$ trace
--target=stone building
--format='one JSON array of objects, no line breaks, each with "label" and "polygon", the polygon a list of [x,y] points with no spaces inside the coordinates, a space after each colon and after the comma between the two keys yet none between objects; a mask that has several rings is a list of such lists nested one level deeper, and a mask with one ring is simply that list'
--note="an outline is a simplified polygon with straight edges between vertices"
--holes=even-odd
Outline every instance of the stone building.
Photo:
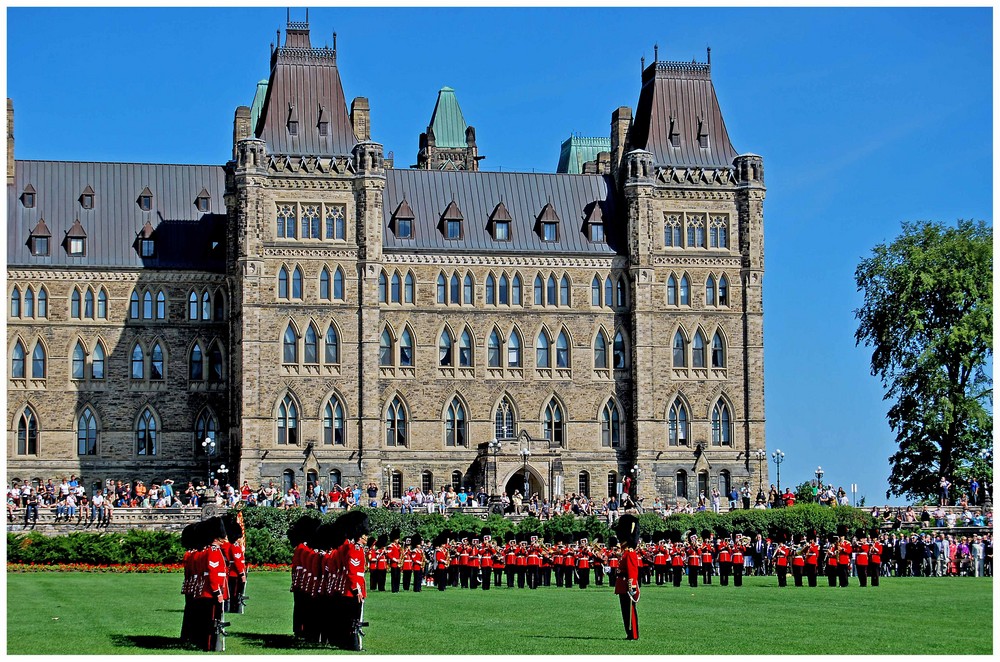
[{"label": "stone building", "polygon": [[732,148],[706,63],[655,62],[644,68],[637,108],[620,107],[611,114],[609,150],[566,173],[482,172],[474,128],[467,126],[452,89],[443,87],[413,168],[394,168],[375,139],[367,98],[344,99],[335,48],[312,48],[308,23],[290,22],[250,105],[235,110],[232,161],[219,166],[14,161],[12,108],[8,103],[8,476],[19,481],[78,473],[89,483],[103,478],[201,478],[227,464],[225,479],[280,484],[374,482],[395,494],[408,487],[485,486],[489,492],[527,488],[545,498],[578,491],[602,498],[630,481],[642,496],[688,497],[758,478],[753,453],[764,447],[762,301],[764,184],[762,158]]}]

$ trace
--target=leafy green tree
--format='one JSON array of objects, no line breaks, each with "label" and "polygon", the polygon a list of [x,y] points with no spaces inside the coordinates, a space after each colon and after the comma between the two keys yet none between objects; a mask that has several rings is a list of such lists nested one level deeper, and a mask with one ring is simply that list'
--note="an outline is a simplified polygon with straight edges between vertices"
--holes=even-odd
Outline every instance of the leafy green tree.
[{"label": "leafy green tree", "polygon": [[987,370],[992,358],[992,228],[981,221],[959,221],[956,228],[933,222],[904,223],[902,234],[889,244],[880,244],[859,265],[855,274],[858,290],[864,292],[864,304],[854,312],[860,324],[855,335],[857,344],[872,347],[871,372],[886,388],[885,400],[894,401],[886,416],[900,449],[890,457],[890,493],[920,498],[935,494],[942,475],[952,480],[985,452],[992,454],[992,382]]},{"label": "leafy green tree", "polygon": [[810,503],[816,503],[817,499],[813,495],[813,486],[815,482],[815,479],[811,479],[798,484],[794,490],[797,504]]}]

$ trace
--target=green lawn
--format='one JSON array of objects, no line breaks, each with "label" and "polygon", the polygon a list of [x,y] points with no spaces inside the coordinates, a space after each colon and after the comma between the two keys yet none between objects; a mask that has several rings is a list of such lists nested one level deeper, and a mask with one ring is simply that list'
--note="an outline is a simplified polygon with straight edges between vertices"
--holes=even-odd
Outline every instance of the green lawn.
[{"label": "green lawn", "polygon": [[[640,642],[625,642],[617,598],[607,587],[515,589],[425,591],[419,594],[374,593],[366,604],[367,631],[366,654],[505,654],[694,654],[705,655],[776,654],[992,654],[992,578],[946,578],[884,579],[879,589],[843,588],[778,588],[772,578],[747,578],[743,587],[700,586],[696,589],[651,586],[644,588],[639,606]],[[176,646],[183,605],[180,574],[118,575],[75,573],[7,574],[7,654],[163,654],[192,652]],[[291,603],[287,573],[257,573],[250,576],[247,614],[232,615],[226,654],[317,654],[330,649],[297,646],[290,635]]]}]

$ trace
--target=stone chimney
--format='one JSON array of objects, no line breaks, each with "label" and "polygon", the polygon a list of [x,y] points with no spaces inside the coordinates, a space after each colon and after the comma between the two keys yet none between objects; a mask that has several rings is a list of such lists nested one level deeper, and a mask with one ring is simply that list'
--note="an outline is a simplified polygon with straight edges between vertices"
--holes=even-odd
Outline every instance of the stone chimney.
[{"label": "stone chimney", "polygon": [[249,107],[245,106],[239,106],[235,112],[233,130],[233,158],[236,159],[238,154],[237,146],[240,140],[251,137],[251,129],[250,125],[251,111]]},{"label": "stone chimney", "polygon": [[632,109],[626,106],[622,106],[612,113],[611,132],[611,174],[617,178],[618,171],[622,164],[623,159],[627,146],[628,132],[632,122]]},{"label": "stone chimney", "polygon": [[360,142],[370,141],[370,108],[368,99],[365,97],[356,97],[351,104],[351,119],[356,139]]}]

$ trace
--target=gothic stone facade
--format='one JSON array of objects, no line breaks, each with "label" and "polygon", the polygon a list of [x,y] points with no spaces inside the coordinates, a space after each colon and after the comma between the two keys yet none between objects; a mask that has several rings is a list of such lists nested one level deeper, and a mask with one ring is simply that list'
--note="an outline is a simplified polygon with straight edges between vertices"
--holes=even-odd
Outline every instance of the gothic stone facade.
[{"label": "gothic stone facade", "polygon": [[[388,491],[451,484],[499,491],[528,488],[546,498],[578,491],[605,497],[631,474],[642,497],[685,495],[759,480],[753,453],[764,447],[762,312],[764,166],[760,157],[732,150],[706,64],[655,62],[645,69],[638,108],[619,107],[611,117],[611,149],[581,175],[393,168],[371,137],[367,100],[355,99],[348,113],[333,50],[311,48],[307,24],[289,23],[284,46],[274,50],[263,103],[235,111],[233,160],[221,167],[13,161],[13,126],[9,123],[8,358],[8,475],[21,481],[77,472],[88,482],[104,478],[200,478],[228,462],[230,481],[376,483]],[[204,438],[215,440],[215,454],[205,456]]]}]

